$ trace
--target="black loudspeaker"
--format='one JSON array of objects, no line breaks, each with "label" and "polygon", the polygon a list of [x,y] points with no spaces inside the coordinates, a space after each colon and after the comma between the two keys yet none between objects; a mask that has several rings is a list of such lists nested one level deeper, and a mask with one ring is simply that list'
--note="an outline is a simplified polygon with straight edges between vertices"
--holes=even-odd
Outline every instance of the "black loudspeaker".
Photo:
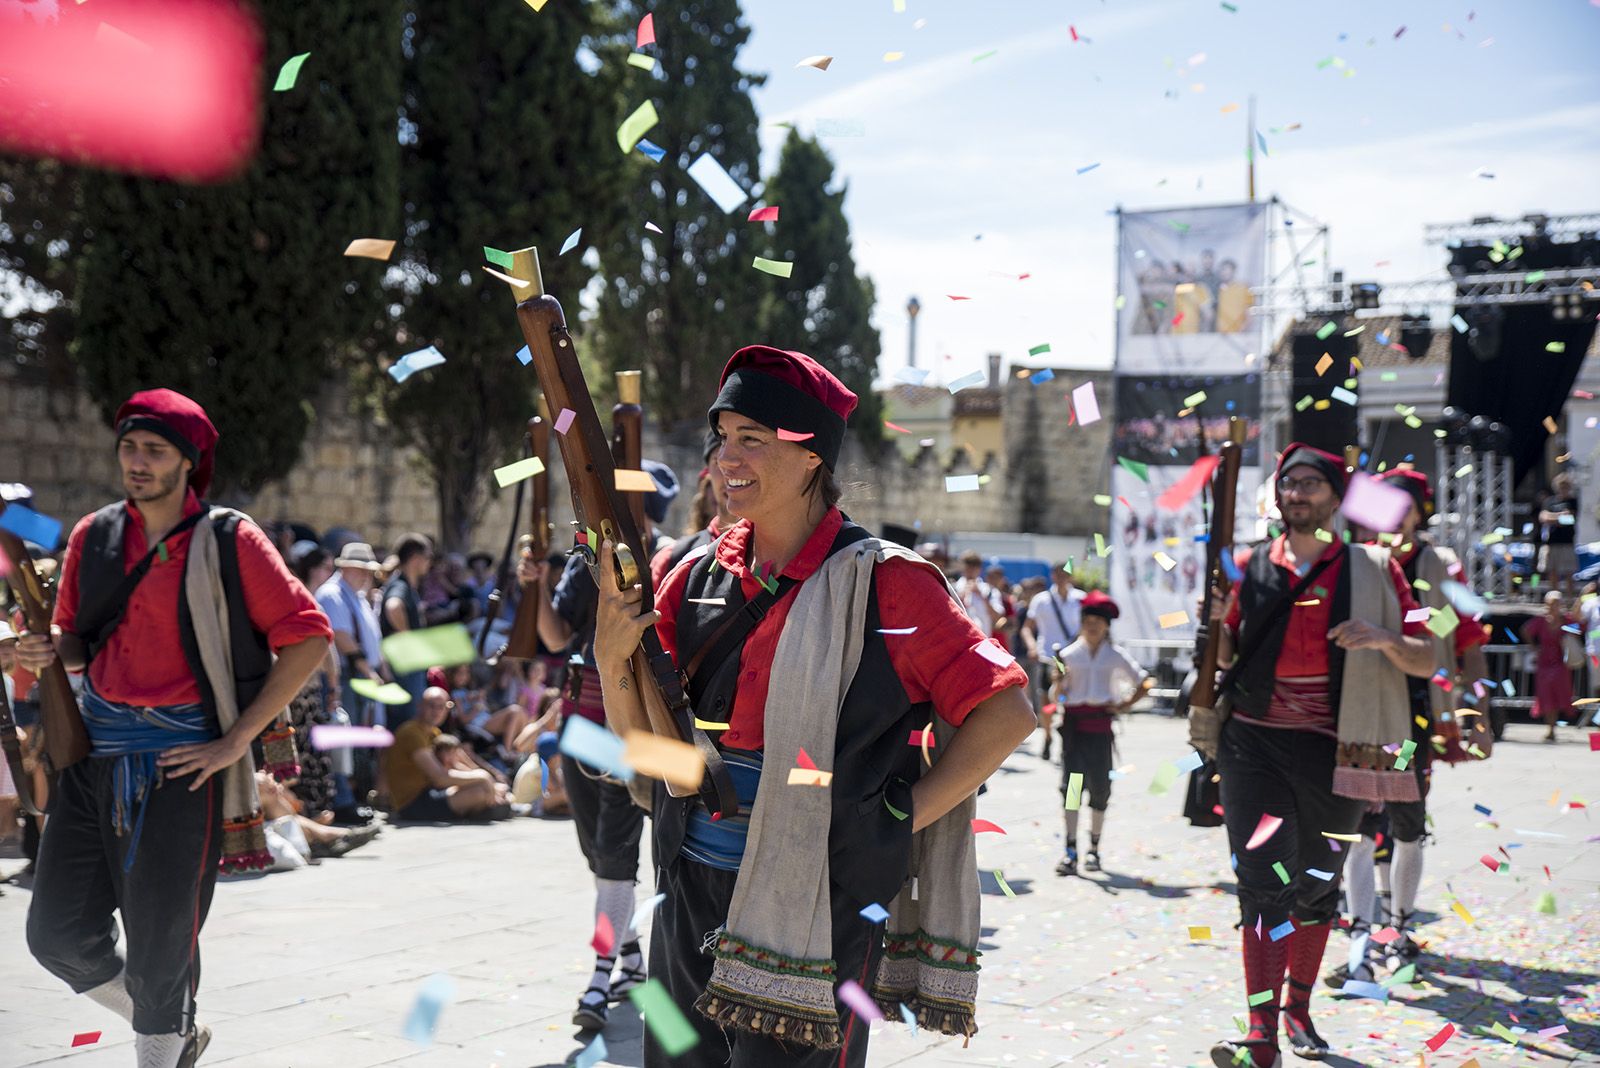
[{"label": "black loudspeaker", "polygon": [[889,541],[907,548],[914,548],[918,540],[918,532],[913,528],[891,523],[884,523],[881,529],[881,540]]},{"label": "black loudspeaker", "polygon": [[1341,456],[1345,445],[1358,443],[1358,371],[1352,367],[1351,360],[1358,352],[1357,338],[1344,336],[1343,323],[1325,339],[1319,339],[1314,331],[1293,334],[1291,338],[1292,394],[1291,438]]}]

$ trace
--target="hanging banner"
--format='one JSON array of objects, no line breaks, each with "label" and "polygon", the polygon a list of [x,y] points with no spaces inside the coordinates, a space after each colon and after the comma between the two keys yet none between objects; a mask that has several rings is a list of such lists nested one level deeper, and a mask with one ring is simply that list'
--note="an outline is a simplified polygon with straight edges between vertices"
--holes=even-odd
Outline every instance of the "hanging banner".
[{"label": "hanging banner", "polygon": [[1260,322],[1249,314],[1254,302],[1250,289],[1264,283],[1267,206],[1262,203],[1220,207],[1120,213],[1118,338],[1116,360],[1117,373],[1242,373],[1246,354],[1259,353]]},{"label": "hanging banner", "polygon": [[1215,453],[1235,416],[1245,421],[1246,434],[1236,510],[1240,539],[1249,537],[1261,475],[1261,383],[1254,355],[1263,351],[1261,320],[1249,314],[1255,300],[1250,290],[1265,281],[1267,205],[1249,204],[1119,214],[1119,293],[1114,395],[1111,529],[1106,538],[1109,555],[1105,568],[1111,594],[1122,607],[1118,636],[1184,645],[1193,638],[1205,557],[1207,513],[1201,491],[1184,498],[1184,477],[1199,457]]}]

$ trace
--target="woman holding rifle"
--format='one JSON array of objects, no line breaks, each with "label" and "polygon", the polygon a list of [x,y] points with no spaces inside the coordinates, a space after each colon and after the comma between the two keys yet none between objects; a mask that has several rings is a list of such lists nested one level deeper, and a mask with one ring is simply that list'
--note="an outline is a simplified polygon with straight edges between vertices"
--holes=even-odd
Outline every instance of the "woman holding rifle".
[{"label": "woman holding rifle", "polygon": [[[648,725],[628,659],[652,624],[689,679],[696,715],[711,732],[739,792],[739,816],[714,821],[697,798],[673,798],[657,787],[654,833],[661,905],[650,946],[652,974],[696,1026],[699,1044],[672,1060],[675,1065],[863,1065],[867,1046],[866,1006],[848,980],[894,1011],[903,1003],[927,1026],[951,1034],[974,1034],[979,896],[970,823],[977,788],[1036,725],[1020,666],[972,626],[937,570],[909,551],[875,540],[839,512],[835,470],[855,395],[807,355],[750,345],[731,358],[708,416],[722,443],[715,462],[727,480],[728,508],[743,521],[674,569],[657,595],[657,612],[640,612],[642,592],[601,583],[595,653],[609,719],[616,728]],[[646,1037],[646,1065],[664,1065],[668,1055],[653,1034]],[[601,574],[612,573],[611,545],[602,545]]]}]

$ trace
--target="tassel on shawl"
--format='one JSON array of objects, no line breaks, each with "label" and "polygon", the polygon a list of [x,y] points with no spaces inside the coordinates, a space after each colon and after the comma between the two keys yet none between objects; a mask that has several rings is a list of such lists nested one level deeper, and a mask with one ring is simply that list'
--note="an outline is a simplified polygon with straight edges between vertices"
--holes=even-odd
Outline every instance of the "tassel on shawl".
[{"label": "tassel on shawl", "polygon": [[975,1006],[980,954],[975,949],[933,937],[920,930],[913,935],[890,935],[885,942],[885,952],[872,987],[871,994],[889,1019],[899,1018],[902,1004],[914,1014],[919,1027],[938,1033],[969,1038],[977,1033]]}]

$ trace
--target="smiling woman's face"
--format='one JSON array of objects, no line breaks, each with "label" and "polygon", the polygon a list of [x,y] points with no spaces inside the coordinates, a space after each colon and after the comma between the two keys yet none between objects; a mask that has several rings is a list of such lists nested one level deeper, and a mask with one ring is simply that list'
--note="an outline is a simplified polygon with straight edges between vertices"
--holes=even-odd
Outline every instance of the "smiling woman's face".
[{"label": "smiling woman's face", "polygon": [[801,444],[780,440],[774,430],[740,414],[725,411],[718,414],[718,429],[722,444],[713,462],[726,481],[727,508],[732,514],[758,522],[762,516],[793,507],[804,494],[812,474],[821,463],[820,458]]}]

